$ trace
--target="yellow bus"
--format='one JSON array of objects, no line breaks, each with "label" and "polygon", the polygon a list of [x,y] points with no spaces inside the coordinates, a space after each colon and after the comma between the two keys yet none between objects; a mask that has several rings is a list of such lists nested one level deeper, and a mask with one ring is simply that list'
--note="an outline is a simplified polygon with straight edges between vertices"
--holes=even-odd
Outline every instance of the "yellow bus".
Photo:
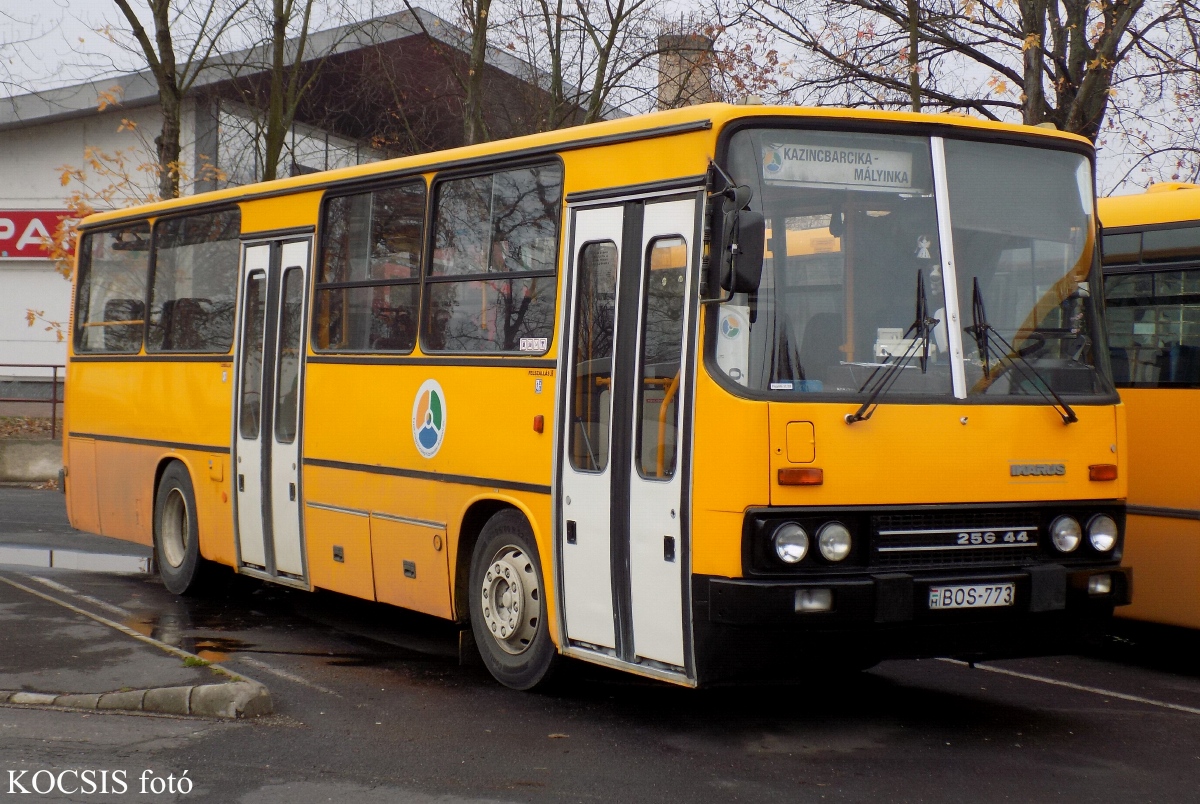
[{"label": "yellow bus", "polygon": [[1121,614],[1134,619],[1196,628],[1200,626],[1200,490],[1193,485],[1200,453],[1200,433],[1186,424],[1187,412],[1200,396],[1200,251],[1200,186],[1180,183],[1158,183],[1142,194],[1101,199],[1098,206],[1104,228],[1102,241],[1108,333],[1114,379],[1127,410],[1129,441],[1129,534],[1124,563],[1138,573],[1138,600]]},{"label": "yellow bus", "polygon": [[1072,135],[950,116],[712,104],[271,182],[95,215],[82,224],[66,396],[65,493],[75,527],[154,545],[163,582],[177,594],[195,589],[210,562],[293,588],[331,590],[468,624],[489,671],[515,689],[540,685],[563,655],[689,686],[731,678],[797,675],[897,656],[1014,654],[1057,649],[1129,600],[1129,575],[1119,567],[1124,523],[1123,414],[1111,380],[1099,302],[1091,144]]}]

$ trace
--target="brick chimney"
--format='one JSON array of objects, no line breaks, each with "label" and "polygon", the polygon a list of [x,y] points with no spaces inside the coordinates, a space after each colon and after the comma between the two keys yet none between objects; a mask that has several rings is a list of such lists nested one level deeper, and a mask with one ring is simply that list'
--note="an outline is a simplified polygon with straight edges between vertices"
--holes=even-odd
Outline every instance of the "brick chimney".
[{"label": "brick chimney", "polygon": [[710,102],[714,99],[712,86],[713,54],[714,40],[708,36],[691,34],[665,34],[658,37],[659,60],[658,109],[663,110]]}]

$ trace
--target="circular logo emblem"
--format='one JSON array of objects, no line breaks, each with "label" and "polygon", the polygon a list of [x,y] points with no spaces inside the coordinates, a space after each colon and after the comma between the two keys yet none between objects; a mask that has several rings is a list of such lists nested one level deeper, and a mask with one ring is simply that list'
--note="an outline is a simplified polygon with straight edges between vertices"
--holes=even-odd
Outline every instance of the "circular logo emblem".
[{"label": "circular logo emblem", "polygon": [[773,174],[777,173],[783,168],[781,155],[778,148],[768,147],[764,149],[764,168],[765,172]]},{"label": "circular logo emblem", "polygon": [[446,425],[446,410],[444,390],[436,380],[429,379],[420,386],[415,398],[412,417],[412,429],[415,446],[423,457],[431,458],[438,453],[444,437]]},{"label": "circular logo emblem", "polygon": [[723,336],[732,339],[739,336],[741,328],[741,321],[735,314],[729,314],[722,319],[720,325],[720,330]]}]

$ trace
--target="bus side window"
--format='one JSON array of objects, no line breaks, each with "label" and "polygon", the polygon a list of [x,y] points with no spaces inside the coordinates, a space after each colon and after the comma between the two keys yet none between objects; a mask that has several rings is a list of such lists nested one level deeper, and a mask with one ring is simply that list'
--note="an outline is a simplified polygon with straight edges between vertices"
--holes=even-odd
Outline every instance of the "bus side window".
[{"label": "bus side window", "polygon": [[294,442],[297,432],[299,378],[301,354],[303,347],[303,327],[302,320],[304,285],[304,272],[297,267],[285,269],[284,275],[279,329],[280,349],[277,368],[276,391],[276,405],[274,417],[276,441],[289,444]]},{"label": "bus side window", "polygon": [[252,271],[247,280],[244,315],[247,320],[241,352],[241,377],[239,427],[242,438],[255,439],[259,435],[261,419],[261,396],[267,281],[265,271]]},{"label": "bus side window", "polygon": [[146,347],[149,352],[228,353],[233,341],[235,294],[239,254],[240,210],[231,209],[212,213],[164,219],[156,222],[154,260],[152,278],[150,316]]},{"label": "bus side window", "polygon": [[425,351],[546,353],[552,333],[556,299],[557,248],[562,191],[562,169],[556,163],[443,181],[436,184],[433,257],[426,283],[426,301],[422,325],[422,347]]},{"label": "bus side window", "polygon": [[331,198],[325,205],[322,224],[324,232],[321,265],[316,285],[313,345],[317,351],[385,352],[411,352],[416,342],[421,255],[423,238],[426,190],[423,179],[369,192]]},{"label": "bus side window", "polygon": [[79,276],[76,298],[74,343],[76,352],[136,353],[141,350],[144,321],[144,300],[149,267],[150,241],[150,226],[143,221],[114,229],[85,234],[80,245]]},{"label": "bus side window", "polygon": [[1114,379],[1118,387],[1200,387],[1200,267],[1186,270],[1143,271],[1105,276],[1105,285],[1110,353]]},{"label": "bus side window", "polygon": [[574,349],[572,359],[574,370],[570,404],[570,461],[577,470],[602,472],[608,465],[613,355],[614,317],[616,301],[617,247],[612,241],[585,243],[579,254],[577,306],[574,328]]},{"label": "bus side window", "polygon": [[683,324],[686,300],[687,242],[681,237],[673,236],[652,240],[645,272],[644,302],[645,312],[642,324],[640,365],[642,385],[637,395],[638,425],[636,454],[638,471],[644,478],[665,479],[673,477],[676,466],[681,361],[683,340]]}]

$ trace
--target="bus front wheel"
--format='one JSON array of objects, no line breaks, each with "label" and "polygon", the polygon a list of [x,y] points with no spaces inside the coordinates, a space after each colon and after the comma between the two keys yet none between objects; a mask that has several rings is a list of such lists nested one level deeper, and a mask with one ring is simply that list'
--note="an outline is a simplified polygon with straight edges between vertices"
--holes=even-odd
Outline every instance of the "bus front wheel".
[{"label": "bus front wheel", "polygon": [[559,657],[549,635],[545,584],[532,532],[524,516],[514,509],[496,513],[485,525],[473,550],[470,577],[470,616],[474,636],[484,663],[496,680],[513,689],[530,690],[548,681]]},{"label": "bus front wheel", "polygon": [[202,560],[199,553],[195,497],[189,475],[185,467],[180,462],[172,462],[163,473],[155,499],[154,536],[155,557],[160,576],[168,590],[175,594],[186,594],[197,591],[202,569]]}]

